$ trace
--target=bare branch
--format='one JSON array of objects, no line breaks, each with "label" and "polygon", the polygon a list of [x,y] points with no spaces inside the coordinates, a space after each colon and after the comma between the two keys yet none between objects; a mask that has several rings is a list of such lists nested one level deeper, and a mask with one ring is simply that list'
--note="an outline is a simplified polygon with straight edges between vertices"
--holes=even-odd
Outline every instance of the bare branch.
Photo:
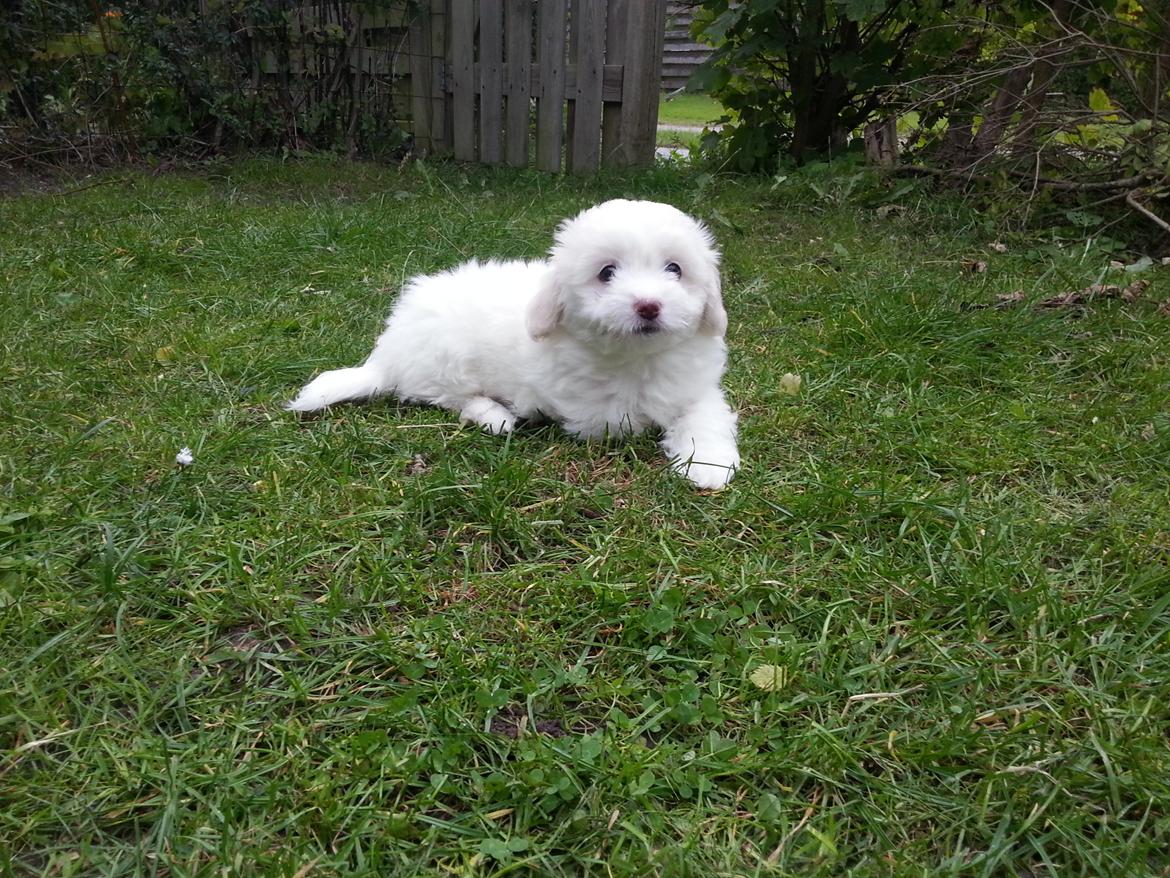
[{"label": "bare branch", "polygon": [[1170,224],[1154,213],[1138,201],[1138,196],[1142,194],[1142,190],[1138,189],[1134,189],[1127,194],[1126,199],[1127,205],[1166,231],[1170,233]]}]

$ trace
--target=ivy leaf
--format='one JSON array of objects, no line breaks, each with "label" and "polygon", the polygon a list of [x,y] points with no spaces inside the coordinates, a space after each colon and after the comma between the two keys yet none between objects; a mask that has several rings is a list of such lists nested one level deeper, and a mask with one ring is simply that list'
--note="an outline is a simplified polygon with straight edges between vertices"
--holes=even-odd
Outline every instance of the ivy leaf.
[{"label": "ivy leaf", "polygon": [[886,5],[886,0],[844,0],[839,4],[845,17],[854,22],[859,22],[867,17],[875,15],[882,11]]}]

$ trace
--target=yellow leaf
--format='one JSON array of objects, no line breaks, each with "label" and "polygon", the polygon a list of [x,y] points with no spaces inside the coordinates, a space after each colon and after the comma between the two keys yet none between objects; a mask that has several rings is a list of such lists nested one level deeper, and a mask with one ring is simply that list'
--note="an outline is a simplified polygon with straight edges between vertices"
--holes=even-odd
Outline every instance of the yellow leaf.
[{"label": "yellow leaf", "polygon": [[155,358],[157,362],[165,364],[174,363],[177,359],[177,355],[174,346],[167,345],[157,349],[155,353]]},{"label": "yellow leaf", "polygon": [[765,664],[757,667],[750,675],[751,682],[762,690],[772,692],[784,688],[788,682],[788,672],[786,668],[774,665]]},{"label": "yellow leaf", "polygon": [[786,373],[780,378],[779,387],[782,392],[789,395],[798,395],[800,391],[802,383],[802,376],[792,373]]}]

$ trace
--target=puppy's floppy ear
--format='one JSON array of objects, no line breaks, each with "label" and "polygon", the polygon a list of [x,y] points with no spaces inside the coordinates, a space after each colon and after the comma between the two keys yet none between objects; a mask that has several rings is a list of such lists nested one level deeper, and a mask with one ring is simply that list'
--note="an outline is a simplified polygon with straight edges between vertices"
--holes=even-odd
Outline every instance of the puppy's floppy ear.
[{"label": "puppy's floppy ear", "polygon": [[721,298],[721,285],[718,270],[715,269],[712,280],[706,285],[706,299],[699,327],[699,333],[720,337],[724,336],[728,326],[728,318]]},{"label": "puppy's floppy ear", "polygon": [[728,318],[722,301],[720,268],[721,256],[710,230],[702,223],[690,218],[700,241],[700,247],[695,248],[700,256],[698,264],[702,269],[699,273],[701,286],[705,294],[705,301],[698,331],[703,334],[719,337],[725,336],[728,325]]},{"label": "puppy's floppy ear", "polygon": [[534,340],[540,340],[550,335],[559,327],[563,317],[563,305],[560,287],[554,271],[551,267],[541,279],[537,292],[528,304],[526,314],[526,327],[529,334]]}]

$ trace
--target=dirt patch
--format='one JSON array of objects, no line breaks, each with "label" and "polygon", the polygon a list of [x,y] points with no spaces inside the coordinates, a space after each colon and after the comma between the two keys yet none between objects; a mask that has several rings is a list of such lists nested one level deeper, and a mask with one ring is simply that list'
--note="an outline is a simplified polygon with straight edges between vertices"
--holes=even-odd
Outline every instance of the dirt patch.
[{"label": "dirt patch", "polygon": [[537,734],[555,738],[561,738],[571,735],[589,734],[595,727],[585,722],[578,722],[568,728],[559,720],[553,719],[543,720],[538,718],[533,726],[524,707],[517,705],[510,705],[505,707],[491,719],[489,728],[491,733],[514,739],[527,734]]},{"label": "dirt patch", "polygon": [[77,182],[76,178],[66,175],[62,172],[45,170],[18,169],[4,163],[0,163],[0,199],[17,197],[30,194],[54,194]]}]

